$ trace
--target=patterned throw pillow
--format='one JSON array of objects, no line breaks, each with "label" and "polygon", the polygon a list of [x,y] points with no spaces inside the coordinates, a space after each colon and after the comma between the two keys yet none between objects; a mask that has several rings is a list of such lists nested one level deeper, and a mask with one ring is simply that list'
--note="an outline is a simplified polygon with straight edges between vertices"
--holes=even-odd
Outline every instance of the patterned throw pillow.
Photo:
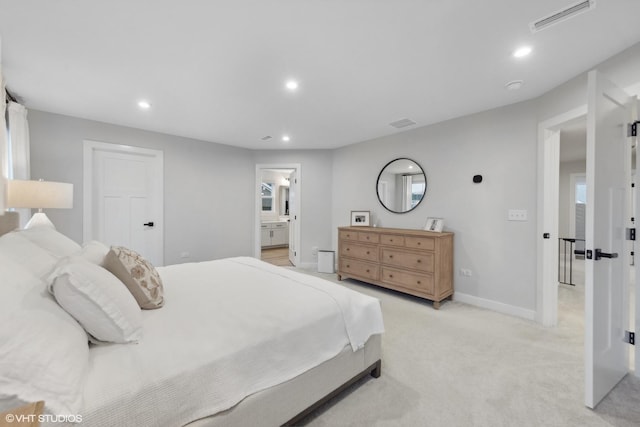
[{"label": "patterned throw pillow", "polygon": [[139,306],[143,309],[154,309],[162,307],[164,303],[162,282],[160,277],[153,265],[136,252],[128,248],[113,246],[105,258],[104,267],[124,283],[134,297]]}]

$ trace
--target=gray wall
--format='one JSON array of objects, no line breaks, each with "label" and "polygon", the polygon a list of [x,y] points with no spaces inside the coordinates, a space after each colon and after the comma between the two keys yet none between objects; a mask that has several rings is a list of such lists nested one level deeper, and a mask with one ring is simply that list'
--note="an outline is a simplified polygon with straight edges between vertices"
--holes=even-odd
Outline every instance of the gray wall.
[{"label": "gray wall", "polygon": [[[424,228],[427,217],[444,217],[446,230],[454,232],[455,294],[462,293],[529,309],[535,309],[535,244],[534,240],[536,196],[536,129],[537,123],[534,105],[530,102],[519,104],[401,133],[335,150],[333,165],[333,236],[335,248],[337,236],[336,227],[349,225],[349,210],[370,210],[378,226],[405,228]],[[382,167],[389,161],[399,157],[408,157],[419,163],[425,171],[427,180],[426,198],[413,211],[403,214],[394,214],[387,211],[378,202],[376,194],[376,179]],[[530,219],[526,222],[507,222],[508,208],[527,209]],[[472,270],[472,277],[456,274],[460,268]],[[475,185],[471,178],[476,174],[483,175],[484,181]]]},{"label": "gray wall", "polygon": [[[82,242],[83,230],[83,139],[163,150],[164,154],[164,210],[165,264],[205,260],[230,256],[253,255],[254,166],[249,151],[243,149],[81,119],[38,111],[30,110],[28,115],[30,129],[32,178],[74,183],[74,208],[70,210],[48,210],[47,214],[59,230],[78,242]],[[179,258],[182,252],[191,253],[188,259]]]}]

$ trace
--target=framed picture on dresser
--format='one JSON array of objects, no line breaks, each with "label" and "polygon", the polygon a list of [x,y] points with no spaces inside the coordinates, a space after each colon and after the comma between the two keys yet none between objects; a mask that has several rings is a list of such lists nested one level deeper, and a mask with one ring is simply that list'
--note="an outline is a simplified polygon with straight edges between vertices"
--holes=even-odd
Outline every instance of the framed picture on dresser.
[{"label": "framed picture on dresser", "polygon": [[351,211],[351,218],[350,225],[353,226],[370,226],[370,211]]},{"label": "framed picture on dresser", "polygon": [[435,218],[429,217],[431,218],[427,218],[427,221],[424,230],[428,231],[439,232],[443,232],[444,220],[443,218]]}]

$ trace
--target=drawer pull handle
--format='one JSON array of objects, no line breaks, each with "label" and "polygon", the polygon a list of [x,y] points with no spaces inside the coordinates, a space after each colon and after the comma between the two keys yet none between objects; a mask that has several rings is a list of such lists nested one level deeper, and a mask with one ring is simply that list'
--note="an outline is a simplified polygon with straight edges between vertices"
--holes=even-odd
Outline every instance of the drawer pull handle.
[{"label": "drawer pull handle", "polygon": [[368,235],[366,238],[368,241],[370,239]]},{"label": "drawer pull handle", "polygon": [[367,269],[366,272],[369,273],[370,271],[371,270]]},{"label": "drawer pull handle", "polygon": [[345,249],[348,251],[350,251],[350,248]]},{"label": "drawer pull handle", "polygon": [[389,274],[389,278],[393,278],[393,275],[391,274]]},{"label": "drawer pull handle", "polygon": [[366,254],[369,255],[370,253],[370,251],[367,251]]},{"label": "drawer pull handle", "polygon": [[348,268],[350,268],[350,265],[348,264],[345,266]]},{"label": "drawer pull handle", "polygon": [[421,242],[417,242],[418,247],[420,244],[421,246]]},{"label": "drawer pull handle", "polygon": [[393,259],[393,255],[389,255],[390,260],[392,257]]},{"label": "drawer pull handle", "polygon": [[420,285],[421,283],[420,279],[419,281],[418,279],[417,284]]},{"label": "drawer pull handle", "polygon": [[417,259],[417,263],[421,263],[421,259]]}]

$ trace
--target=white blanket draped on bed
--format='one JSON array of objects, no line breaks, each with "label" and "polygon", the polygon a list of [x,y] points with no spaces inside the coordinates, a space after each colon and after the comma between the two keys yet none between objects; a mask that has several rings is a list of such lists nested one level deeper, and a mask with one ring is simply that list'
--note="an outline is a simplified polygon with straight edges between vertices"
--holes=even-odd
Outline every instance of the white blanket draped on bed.
[{"label": "white blanket draped on bed", "polygon": [[315,277],[273,266],[251,258],[242,257],[200,263],[175,265],[158,269],[164,282],[166,303],[163,308],[144,312],[144,337],[138,344],[95,346],[90,351],[90,367],[85,392],[85,409],[82,426],[115,425],[123,426],[162,425],[181,425],[232,407],[248,395],[286,381],[337,355],[348,344],[355,350],[363,346],[371,335],[383,332],[382,316],[378,300]]}]

